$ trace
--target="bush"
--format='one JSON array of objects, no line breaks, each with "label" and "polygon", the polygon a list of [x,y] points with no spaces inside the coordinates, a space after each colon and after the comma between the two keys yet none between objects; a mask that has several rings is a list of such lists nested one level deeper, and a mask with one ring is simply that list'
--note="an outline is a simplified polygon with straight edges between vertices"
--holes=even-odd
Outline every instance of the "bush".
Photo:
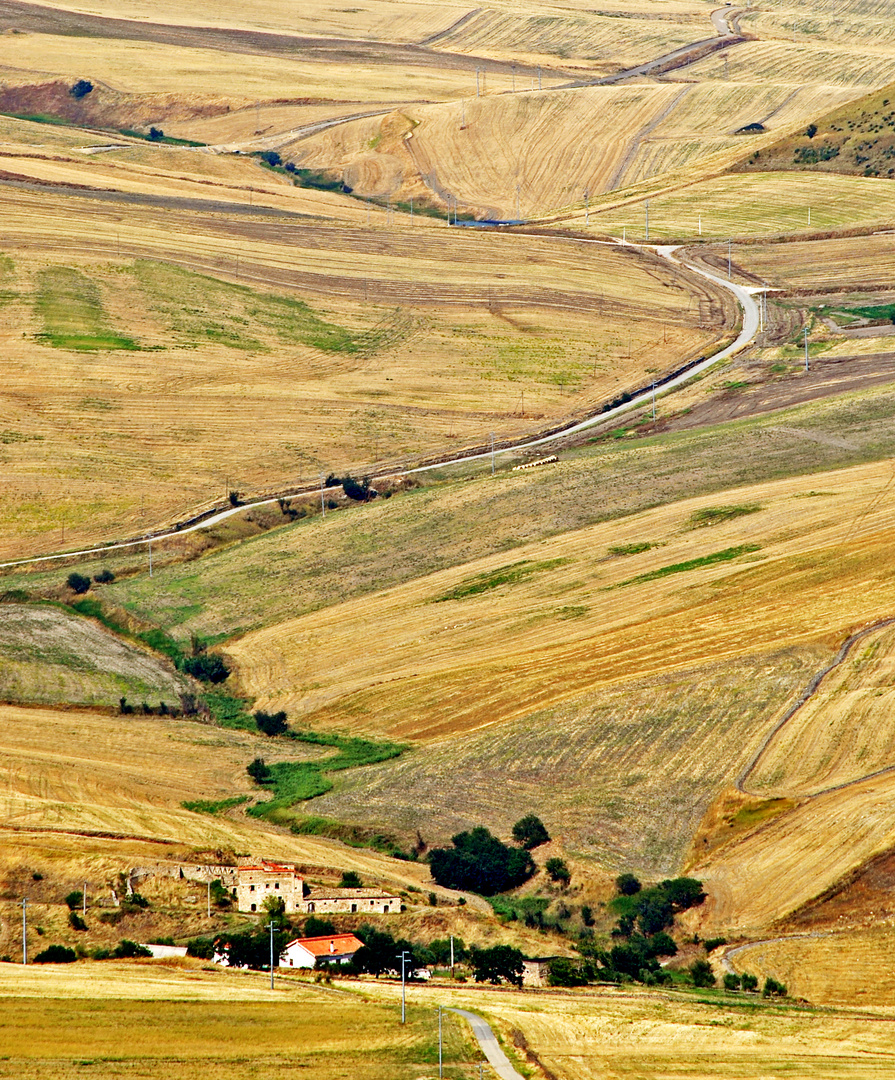
[{"label": "bush", "polygon": [[160,141],[164,138],[164,134],[163,130],[152,126],[149,131],[148,138],[152,141]]},{"label": "bush", "polygon": [[705,960],[696,960],[689,968],[691,978],[695,987],[713,987],[717,984],[710,964]]},{"label": "bush", "polygon": [[732,991],[738,991],[741,987],[741,979],[737,974],[727,973],[723,977],[723,985],[725,990]]},{"label": "bush", "polygon": [[706,939],[703,944],[704,949],[708,953],[712,952],[714,949],[727,944],[727,939],[723,937],[716,937],[714,938]]},{"label": "bush", "polygon": [[595,921],[592,909],[590,906],[585,904],[581,908],[582,921],[586,927],[591,927],[595,925]]},{"label": "bush", "polygon": [[82,906],[83,902],[83,893],[79,889],[71,892],[65,897],[64,901],[71,912]]},{"label": "bush", "polygon": [[109,569],[107,567],[93,577],[94,582],[102,584],[112,583],[115,579],[115,574]]},{"label": "bush", "polygon": [[75,910],[70,911],[68,921],[71,928],[77,931],[87,931],[87,924],[83,919]]},{"label": "bush", "polygon": [[571,877],[570,872],[564,860],[558,857],[551,857],[545,864],[545,870],[552,881],[560,883],[564,886],[568,886]]},{"label": "bush", "polygon": [[261,733],[267,736],[272,737],[285,734],[288,729],[287,719],[287,715],[285,711],[279,711],[275,713],[268,713],[263,711],[259,711],[253,714],[256,726]]},{"label": "bush", "polygon": [[549,841],[550,837],[546,828],[538,817],[533,814],[528,814],[515,823],[512,830],[512,834],[514,841],[526,849],[531,850]]},{"label": "bush", "polygon": [[768,977],[765,982],[762,992],[762,996],[767,997],[773,996],[784,997],[787,995],[787,987],[772,977]]},{"label": "bush", "polygon": [[632,873],[623,873],[616,878],[616,885],[619,893],[624,896],[630,896],[635,895],[641,891],[641,883]]},{"label": "bush", "polygon": [[341,877],[338,888],[362,888],[363,884],[358,874],[354,871],[343,871]]},{"label": "bush", "polygon": [[66,583],[69,589],[75,593],[80,595],[88,592],[91,586],[91,579],[77,572],[73,572],[66,578]]},{"label": "bush", "polygon": [[91,82],[85,79],[78,79],[69,90],[69,94],[76,99],[81,99],[91,92],[94,88]]},{"label": "bush", "polygon": [[448,888],[467,889],[488,897],[521,884],[533,875],[535,866],[531,855],[523,849],[510,848],[495,837],[482,825],[470,831],[457,834],[452,838],[453,849],[433,849],[428,855],[432,876],[437,883]]},{"label": "bush", "polygon": [[211,902],[217,909],[224,909],[232,906],[232,897],[228,889],[222,883],[220,879],[216,879],[211,882],[210,891]]},{"label": "bush", "polygon": [[152,957],[151,951],[144,946],[136,943],[128,939],[122,939],[116,947],[111,951],[111,957],[115,959],[145,957]]},{"label": "bush", "polygon": [[743,990],[749,992],[753,992],[757,991],[758,985],[758,977],[748,973],[743,973],[741,977],[741,985]]},{"label": "bush", "polygon": [[321,919],[311,914],[305,922],[302,933],[306,937],[320,937],[334,934],[337,932],[334,924],[329,919]]},{"label": "bush", "polygon": [[77,960],[77,956],[74,950],[61,945],[51,945],[46,949],[38,953],[34,958],[33,962],[38,964],[54,963],[52,964],[72,963]]},{"label": "bush", "polygon": [[220,656],[208,653],[197,656],[184,658],[180,665],[181,670],[187,674],[201,681],[217,684],[223,682],[230,674],[229,670]]},{"label": "bush", "polygon": [[193,957],[209,960],[213,959],[214,953],[214,939],[210,937],[200,937],[189,940],[187,944],[187,955]]},{"label": "bush", "polygon": [[275,151],[269,150],[261,153],[260,157],[265,163],[272,167],[277,167],[281,165],[282,161],[281,155]]},{"label": "bush", "polygon": [[669,934],[663,931],[656,934],[650,938],[649,943],[651,953],[655,956],[672,956],[676,955],[678,950],[676,944]]},{"label": "bush", "polygon": [[548,984],[552,986],[571,987],[586,985],[588,980],[582,970],[581,964],[571,959],[564,957],[557,957],[550,962],[548,968]]},{"label": "bush", "polygon": [[260,757],[256,757],[247,767],[246,771],[249,775],[257,784],[262,785],[270,782],[272,775],[270,767],[265,764],[264,760]]}]

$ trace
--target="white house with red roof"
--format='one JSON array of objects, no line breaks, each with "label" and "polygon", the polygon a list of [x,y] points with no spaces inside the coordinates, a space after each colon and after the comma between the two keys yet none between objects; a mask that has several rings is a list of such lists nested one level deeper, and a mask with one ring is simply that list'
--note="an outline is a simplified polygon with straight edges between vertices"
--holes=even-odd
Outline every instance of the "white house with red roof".
[{"label": "white house with red roof", "polygon": [[279,963],[281,967],[305,968],[313,968],[319,959],[335,963],[348,963],[364,943],[351,933],[295,939],[289,942],[282,951]]}]

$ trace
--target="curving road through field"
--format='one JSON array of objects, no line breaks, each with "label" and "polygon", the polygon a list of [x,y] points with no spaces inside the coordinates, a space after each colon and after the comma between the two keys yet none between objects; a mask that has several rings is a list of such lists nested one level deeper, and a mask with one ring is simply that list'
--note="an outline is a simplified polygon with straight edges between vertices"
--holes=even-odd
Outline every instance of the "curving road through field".
[{"label": "curving road through field", "polygon": [[[764,290],[755,287],[743,286],[696,265],[684,262],[676,256],[677,247],[666,245],[642,245],[624,244],[620,241],[586,241],[582,243],[594,243],[630,247],[648,247],[674,266],[684,268],[703,277],[731,292],[736,298],[742,310],[742,327],[734,341],[720,351],[702,360],[663,384],[655,393],[667,394],[721,361],[736,354],[751,343],[759,327],[759,309],[752,295]],[[541,437],[475,453],[443,458],[423,465],[373,477],[381,479],[420,474],[449,466],[495,458],[499,455],[542,447],[585,431],[652,401],[655,391],[651,389],[636,395],[626,402],[571,424]],[[183,527],[118,543],[99,545],[68,552],[0,563],[2,569],[142,547],[211,527],[247,510],[276,503],[281,495],[245,503],[219,511]],[[315,485],[303,489],[290,491],[289,498],[317,492]]]}]

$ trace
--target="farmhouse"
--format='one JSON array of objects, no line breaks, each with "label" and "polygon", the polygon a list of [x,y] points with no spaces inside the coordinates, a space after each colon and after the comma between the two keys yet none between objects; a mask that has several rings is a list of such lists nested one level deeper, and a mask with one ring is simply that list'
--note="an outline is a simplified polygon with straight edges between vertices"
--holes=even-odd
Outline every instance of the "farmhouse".
[{"label": "farmhouse", "polygon": [[262,860],[260,862],[239,866],[237,873],[238,880],[236,891],[238,910],[252,912],[261,910],[264,902],[269,896],[281,897],[285,904],[285,913],[293,913],[302,911],[304,879],[294,866]]},{"label": "farmhouse", "polygon": [[401,912],[401,897],[371,888],[344,888],[321,891],[313,891],[303,902],[306,913],[373,914],[385,914]]},{"label": "farmhouse", "polygon": [[294,939],[286,945],[281,955],[279,963],[281,967],[313,968],[318,960],[344,964],[350,961],[363,943],[352,934],[325,936]]}]

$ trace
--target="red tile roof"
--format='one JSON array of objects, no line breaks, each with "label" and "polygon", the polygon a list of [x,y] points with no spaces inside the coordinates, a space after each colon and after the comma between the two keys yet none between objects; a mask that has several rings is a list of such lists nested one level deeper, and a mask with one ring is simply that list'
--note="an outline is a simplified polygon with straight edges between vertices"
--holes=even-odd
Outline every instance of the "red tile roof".
[{"label": "red tile roof", "polygon": [[352,934],[342,934],[317,937],[295,939],[289,942],[285,949],[297,944],[301,946],[314,956],[323,957],[330,955],[343,955],[355,952],[362,947],[363,942]]}]

